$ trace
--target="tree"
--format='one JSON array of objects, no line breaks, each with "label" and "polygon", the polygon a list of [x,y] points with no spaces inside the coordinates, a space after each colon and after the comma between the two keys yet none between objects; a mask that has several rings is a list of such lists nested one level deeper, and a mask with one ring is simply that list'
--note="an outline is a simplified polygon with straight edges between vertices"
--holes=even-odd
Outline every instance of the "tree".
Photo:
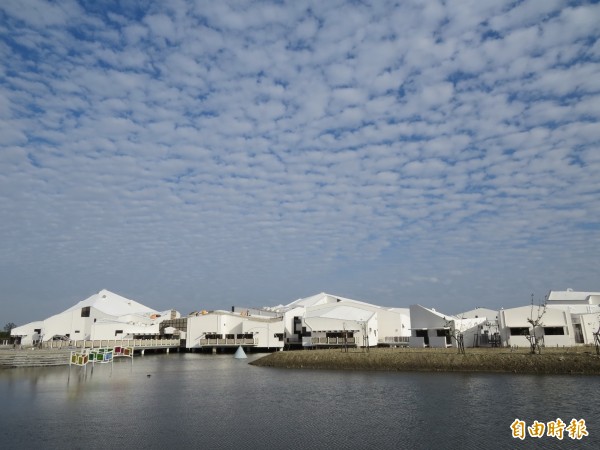
[{"label": "tree", "polygon": [[596,332],[593,332],[594,339],[594,343],[597,355],[600,356],[600,314],[597,319],[599,324],[598,329]]},{"label": "tree", "polygon": [[444,318],[445,322],[445,326],[449,328],[447,331],[450,337],[455,341],[459,354],[465,354],[464,339],[464,329],[463,321],[464,317],[459,319],[459,323],[455,320],[449,320]]},{"label": "tree", "polygon": [[543,323],[541,320],[546,311],[546,303],[542,309],[542,305],[538,305],[537,312],[537,316],[534,320],[534,312],[533,293],[531,296],[531,311],[530,316],[527,320],[531,325],[530,334],[526,336],[530,343],[530,353],[533,354],[537,353],[541,355],[541,348],[543,344],[543,335],[539,337],[536,333],[538,329],[543,327]]},{"label": "tree", "polygon": [[4,331],[9,335],[12,330],[12,329],[16,328],[16,324],[12,322],[8,322],[4,327]]}]

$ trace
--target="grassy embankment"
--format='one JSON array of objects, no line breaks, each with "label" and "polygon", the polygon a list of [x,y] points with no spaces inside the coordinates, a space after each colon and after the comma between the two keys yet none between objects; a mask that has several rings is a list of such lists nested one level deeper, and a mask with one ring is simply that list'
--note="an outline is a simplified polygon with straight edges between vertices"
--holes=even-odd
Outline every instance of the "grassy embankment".
[{"label": "grassy embankment", "polygon": [[384,348],[370,349],[368,353],[359,349],[351,349],[346,353],[338,349],[319,350],[285,351],[273,353],[250,363],[255,366],[306,369],[413,371],[489,372],[496,372],[539,374],[575,374],[600,375],[600,358],[593,347],[575,347],[571,348],[544,348],[541,354],[530,355],[527,349],[492,348],[488,349],[466,349],[466,355],[458,354],[456,349],[422,349]]}]

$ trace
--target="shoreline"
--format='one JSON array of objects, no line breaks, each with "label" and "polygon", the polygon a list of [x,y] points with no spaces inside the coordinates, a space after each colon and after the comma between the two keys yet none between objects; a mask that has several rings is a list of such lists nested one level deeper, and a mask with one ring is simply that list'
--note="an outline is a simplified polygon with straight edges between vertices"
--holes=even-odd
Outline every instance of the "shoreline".
[{"label": "shoreline", "polygon": [[542,350],[542,354],[530,354],[528,349],[493,348],[488,349],[476,348],[466,350],[464,355],[458,353],[456,348],[438,349],[376,348],[367,352],[360,349],[354,349],[344,352],[339,349],[283,351],[270,354],[249,363],[254,366],[293,369],[350,370],[426,372],[475,372],[552,375],[600,375],[600,358],[593,347],[575,347],[571,348],[547,348]]}]

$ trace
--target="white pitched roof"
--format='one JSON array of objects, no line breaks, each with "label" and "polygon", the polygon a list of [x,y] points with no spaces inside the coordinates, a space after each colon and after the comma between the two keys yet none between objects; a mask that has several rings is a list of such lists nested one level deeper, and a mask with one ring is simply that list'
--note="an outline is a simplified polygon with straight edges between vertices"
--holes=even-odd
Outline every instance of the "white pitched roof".
[{"label": "white pitched roof", "polygon": [[307,310],[305,318],[318,317],[324,318],[345,320],[362,321],[370,319],[375,313],[375,312],[361,308],[359,305],[355,306],[347,304],[332,304],[330,307],[317,309],[318,310]]},{"label": "white pitched roof", "polygon": [[600,292],[592,292],[574,291],[569,289],[565,291],[550,291],[547,298],[547,302],[558,302],[556,303],[565,302],[579,301],[581,302],[588,301],[591,296],[600,296]]},{"label": "white pitched roof", "polygon": [[316,306],[326,304],[334,304],[340,302],[351,302],[356,304],[369,306],[373,307],[377,306],[372,304],[335,295],[324,293],[326,292],[321,292],[321,293],[311,296],[299,299],[285,306],[285,309],[289,309],[300,306],[305,307]]},{"label": "white pitched roof", "polygon": [[93,307],[106,314],[117,317],[130,314],[135,315],[140,315],[149,316],[158,312],[137,302],[118,295],[105,289],[80,302],[63,312],[67,312],[80,309],[84,307]]}]

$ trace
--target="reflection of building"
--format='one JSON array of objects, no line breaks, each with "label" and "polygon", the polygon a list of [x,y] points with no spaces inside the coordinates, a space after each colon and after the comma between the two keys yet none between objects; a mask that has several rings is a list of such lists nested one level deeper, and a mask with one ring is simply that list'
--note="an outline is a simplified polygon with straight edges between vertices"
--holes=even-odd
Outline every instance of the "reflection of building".
[{"label": "reflection of building", "polygon": [[287,305],[254,309],[233,307],[231,312],[219,311],[196,313],[187,317],[187,348],[215,348],[242,345],[258,348],[307,348],[351,346],[360,347],[383,345],[407,345],[410,326],[408,310],[400,308],[384,308],[372,304],[323,293],[315,295],[297,300]]},{"label": "reflection of building", "polygon": [[32,345],[42,341],[48,341],[54,339],[86,340],[121,339],[155,336],[159,334],[159,324],[164,320],[179,317],[179,313],[173,310],[158,312],[137,302],[118,295],[106,290],[102,290],[63,312],[41,321],[32,322],[13,329],[10,336],[21,338],[22,345]]},{"label": "reflection of building", "polygon": [[[550,291],[544,306],[524,306],[499,311],[499,321],[502,344],[506,346],[529,346],[528,336],[533,336],[545,346],[571,346],[579,344],[594,344],[594,338],[593,333],[599,331],[600,303],[600,293],[592,292],[578,292],[569,290],[565,291]],[[535,328],[530,321],[536,323]]]}]

